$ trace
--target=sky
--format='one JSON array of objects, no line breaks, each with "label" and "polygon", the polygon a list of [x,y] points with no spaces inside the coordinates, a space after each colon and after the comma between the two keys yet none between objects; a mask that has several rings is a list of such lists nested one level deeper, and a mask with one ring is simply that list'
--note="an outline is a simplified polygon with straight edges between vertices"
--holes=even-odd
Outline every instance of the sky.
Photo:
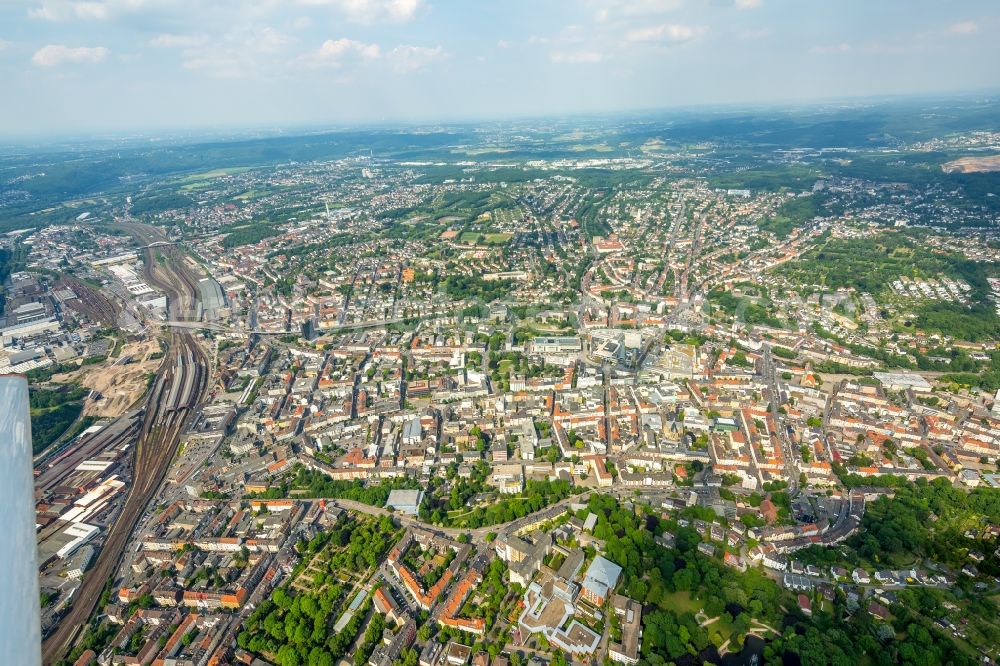
[{"label": "sky", "polygon": [[1000,89],[1000,3],[991,0],[501,0],[0,0],[0,136],[34,136],[208,128],[284,127],[427,122],[565,115],[722,104],[790,103],[851,97],[959,92]]}]

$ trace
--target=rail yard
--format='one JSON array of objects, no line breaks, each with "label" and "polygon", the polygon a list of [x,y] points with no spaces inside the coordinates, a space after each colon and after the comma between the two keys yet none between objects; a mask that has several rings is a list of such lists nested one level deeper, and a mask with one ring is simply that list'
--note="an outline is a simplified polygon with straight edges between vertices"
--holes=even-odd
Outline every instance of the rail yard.
[{"label": "rail yard", "polygon": [[[84,463],[108,451],[131,449],[131,479],[125,499],[117,518],[108,523],[106,536],[92,568],[74,595],[72,603],[43,643],[43,658],[47,664],[56,661],[86,625],[103,592],[112,581],[129,539],[141,515],[163,481],[167,469],[177,450],[180,435],[189,422],[208,384],[207,357],[191,333],[172,331],[167,336],[168,348],[140,412],[125,415],[111,426],[89,437],[44,465],[37,475],[38,486],[44,493],[57,488]],[[158,256],[149,247],[145,248],[146,279],[168,294],[171,310],[178,319],[199,311],[197,279],[190,274],[191,268],[176,248],[167,245]],[[149,228],[130,225],[129,229],[144,246],[159,240]]]}]

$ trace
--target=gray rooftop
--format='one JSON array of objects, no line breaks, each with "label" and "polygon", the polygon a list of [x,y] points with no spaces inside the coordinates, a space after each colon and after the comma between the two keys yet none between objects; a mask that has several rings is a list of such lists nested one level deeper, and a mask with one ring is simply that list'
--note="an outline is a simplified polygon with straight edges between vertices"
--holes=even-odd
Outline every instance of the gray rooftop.
[{"label": "gray rooftop", "polygon": [[614,588],[622,571],[620,566],[601,556],[597,556],[588,568],[585,577],[585,585],[592,580],[599,582],[609,589]]}]

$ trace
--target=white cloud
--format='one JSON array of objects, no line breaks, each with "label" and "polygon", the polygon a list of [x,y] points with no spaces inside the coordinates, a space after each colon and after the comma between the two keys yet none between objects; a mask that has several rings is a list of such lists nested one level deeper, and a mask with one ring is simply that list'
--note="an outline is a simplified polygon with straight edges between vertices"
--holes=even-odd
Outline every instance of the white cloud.
[{"label": "white cloud", "polygon": [[273,53],[279,50],[293,41],[291,37],[281,32],[269,27],[263,27],[250,36],[252,43],[251,45],[254,50],[261,53]]},{"label": "white cloud", "polygon": [[406,22],[415,18],[425,7],[425,0],[299,0],[302,5],[323,6],[332,6],[350,19],[359,23]]},{"label": "white cloud", "polygon": [[84,20],[107,20],[121,13],[139,10],[148,4],[147,0],[46,0],[39,5],[28,9],[28,16],[31,18],[51,21]]},{"label": "white cloud", "polygon": [[513,45],[510,41],[501,39],[497,43],[497,47],[502,49],[506,49],[511,47]]},{"label": "white cloud", "polygon": [[594,12],[595,19],[602,22],[624,17],[651,16],[675,11],[683,7],[683,0],[597,0],[589,3]]},{"label": "white cloud", "polygon": [[977,33],[979,29],[978,24],[974,21],[969,20],[956,23],[948,27],[947,32],[953,35],[967,35]]},{"label": "white cloud", "polygon": [[550,58],[553,63],[564,64],[593,64],[600,63],[604,58],[602,53],[595,51],[587,51],[572,51],[568,52],[562,51],[558,51],[550,53]]},{"label": "white cloud", "polygon": [[47,45],[36,51],[32,57],[33,64],[40,67],[54,67],[66,63],[97,63],[105,59],[109,53],[108,49],[102,46],[96,47],[70,47],[63,45]]},{"label": "white cloud", "polygon": [[106,18],[106,7],[101,3],[62,3],[50,2],[28,9],[29,18],[51,21],[63,21],[75,18],[94,18],[96,13],[101,18]]},{"label": "white cloud", "polygon": [[762,0],[735,0],[735,5],[737,9],[752,9],[759,8],[762,4]]},{"label": "white cloud", "polygon": [[847,43],[842,43],[834,45],[823,45],[815,46],[810,49],[810,52],[814,54],[826,55],[837,54],[843,54],[852,51],[851,45]]},{"label": "white cloud", "polygon": [[575,24],[571,24],[562,28],[556,33],[550,36],[530,35],[527,41],[530,45],[552,45],[573,48],[571,45],[578,45],[587,42],[593,41],[593,35],[588,33],[581,25]]},{"label": "white cloud", "polygon": [[381,50],[378,44],[372,43],[366,43],[346,38],[342,38],[334,40],[326,40],[315,53],[313,58],[314,62],[338,67],[346,58],[355,57],[368,60],[378,59],[381,55]]},{"label": "white cloud", "polygon": [[184,68],[192,71],[219,78],[239,78],[246,75],[242,60],[231,53],[219,52],[211,52],[193,55],[185,60],[183,64]]},{"label": "white cloud", "polygon": [[0,52],[2,52],[8,48],[12,45],[12,42],[2,39],[0,39]]},{"label": "white cloud", "polygon": [[285,33],[270,27],[250,26],[241,26],[219,37],[183,48],[184,59],[183,68],[213,77],[227,78],[268,77],[281,70],[286,62],[285,48],[296,41]]},{"label": "white cloud", "polygon": [[639,42],[662,41],[682,42],[691,40],[703,33],[703,29],[681,24],[669,24],[664,24],[631,30],[626,33],[625,40],[629,42]]},{"label": "white cloud", "polygon": [[434,62],[446,58],[447,54],[442,46],[437,46],[432,48],[407,45],[401,45],[392,49],[387,55],[387,59],[398,73],[406,73],[418,70]]},{"label": "white cloud", "polygon": [[322,67],[341,68],[353,63],[372,62],[381,62],[400,73],[409,73],[422,68],[433,62],[444,58],[448,55],[442,46],[424,47],[409,45],[399,45],[386,52],[376,43],[367,43],[347,38],[340,38],[325,41],[317,50],[295,59],[292,64],[298,64],[313,68]]},{"label": "white cloud", "polygon": [[157,36],[149,41],[149,46],[160,48],[191,48],[203,45],[208,41],[208,37],[204,35],[182,35],[166,33]]}]

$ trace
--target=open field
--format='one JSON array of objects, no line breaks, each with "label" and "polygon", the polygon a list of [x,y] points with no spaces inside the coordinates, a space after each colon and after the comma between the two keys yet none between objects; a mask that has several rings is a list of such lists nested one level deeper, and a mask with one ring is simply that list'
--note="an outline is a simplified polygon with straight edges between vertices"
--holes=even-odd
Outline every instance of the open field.
[{"label": "open field", "polygon": [[455,154],[463,154],[469,156],[476,156],[492,154],[504,154],[513,152],[512,148],[488,147],[459,149],[450,151]]},{"label": "open field", "polygon": [[510,233],[487,233],[484,237],[483,242],[488,245],[501,245],[507,243],[514,235]]},{"label": "open field", "polygon": [[601,143],[585,144],[582,143],[569,146],[569,150],[573,152],[587,152],[591,151],[596,152],[609,152],[613,151],[613,148],[605,143]]},{"label": "open field", "polygon": [[180,179],[183,182],[192,182],[210,179],[247,172],[253,169],[253,167],[235,167],[233,168],[220,168],[198,173],[188,175]]},{"label": "open field", "polygon": [[976,173],[1000,171],[1000,155],[987,155],[985,156],[964,157],[949,162],[942,165],[943,171],[947,173]]}]

